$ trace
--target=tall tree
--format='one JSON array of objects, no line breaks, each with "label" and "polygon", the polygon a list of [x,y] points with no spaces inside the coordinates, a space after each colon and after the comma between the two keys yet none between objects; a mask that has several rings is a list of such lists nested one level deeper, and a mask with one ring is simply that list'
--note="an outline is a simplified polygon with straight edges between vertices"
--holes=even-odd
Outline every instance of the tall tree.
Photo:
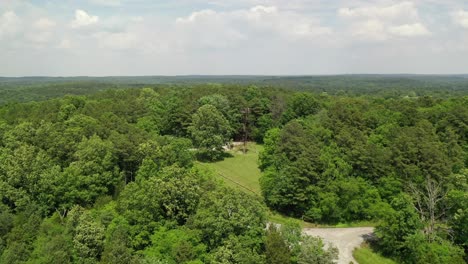
[{"label": "tall tree", "polygon": [[210,160],[215,160],[221,158],[223,147],[229,142],[232,130],[226,118],[213,106],[209,104],[207,104],[200,107],[192,117],[192,125],[188,128],[191,134],[195,145],[203,156]]}]

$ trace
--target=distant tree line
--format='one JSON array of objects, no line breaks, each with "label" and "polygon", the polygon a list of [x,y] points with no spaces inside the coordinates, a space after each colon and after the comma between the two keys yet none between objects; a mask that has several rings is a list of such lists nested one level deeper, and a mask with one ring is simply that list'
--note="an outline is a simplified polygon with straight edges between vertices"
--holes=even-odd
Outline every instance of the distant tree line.
[{"label": "distant tree line", "polygon": [[356,75],[296,76],[217,76],[126,76],[104,77],[23,77],[16,78],[12,77],[0,77],[0,105],[13,102],[20,102],[37,101],[60,97],[67,95],[84,95],[110,89],[123,89],[149,87],[184,88],[210,85],[220,85],[236,89],[242,86],[255,85],[259,87],[276,89],[276,88],[317,93],[326,93],[330,95],[353,96],[371,95],[386,98],[392,98],[430,96],[435,96],[439,98],[447,98],[455,96],[468,96],[468,75],[371,75]]}]

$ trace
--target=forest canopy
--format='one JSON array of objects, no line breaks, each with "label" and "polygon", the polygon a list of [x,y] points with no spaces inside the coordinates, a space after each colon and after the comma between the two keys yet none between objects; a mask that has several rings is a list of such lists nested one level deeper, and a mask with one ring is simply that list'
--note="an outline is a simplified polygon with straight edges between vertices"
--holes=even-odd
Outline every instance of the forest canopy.
[{"label": "forest canopy", "polygon": [[[281,88],[239,84],[143,85],[80,83],[43,83],[34,88],[6,88],[25,84],[4,81],[0,88],[0,94],[10,94],[0,108],[0,263],[329,263],[337,258],[334,247],[324,250],[322,240],[300,235],[300,227],[292,223],[278,227],[268,224],[268,209],[319,224],[335,224],[340,222],[371,221],[377,223],[375,250],[402,263],[464,263],[468,247],[468,91],[461,80],[458,85],[437,86],[442,77],[425,88],[387,88],[384,81],[378,89],[372,89],[368,77],[354,76],[365,79],[349,85],[349,89],[326,88],[309,92]],[[197,165],[200,161],[211,162],[225,158],[224,148],[244,138],[264,145],[264,151],[259,155],[262,197],[247,194],[224,185],[212,172]],[[68,88],[79,87],[79,95],[64,95]],[[278,79],[288,83],[288,77]],[[337,83],[345,77],[335,77]]]}]

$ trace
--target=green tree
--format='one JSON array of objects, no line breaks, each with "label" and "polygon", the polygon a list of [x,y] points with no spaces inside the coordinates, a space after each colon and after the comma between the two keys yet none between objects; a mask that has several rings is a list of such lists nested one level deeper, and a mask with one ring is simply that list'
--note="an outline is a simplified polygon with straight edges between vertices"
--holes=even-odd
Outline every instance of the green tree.
[{"label": "green tree", "polygon": [[123,264],[136,263],[136,258],[133,254],[133,250],[131,242],[130,231],[130,227],[126,220],[120,216],[113,220],[107,229],[103,253],[101,263],[118,264]]},{"label": "green tree", "polygon": [[15,217],[13,226],[6,236],[6,247],[0,257],[0,263],[25,263],[29,258],[34,247],[33,243],[37,236],[42,220],[42,213],[39,206],[34,203],[30,203],[20,210]]},{"label": "green tree", "polygon": [[89,212],[86,212],[79,217],[77,226],[76,226],[73,238],[73,246],[80,261],[87,262],[93,262],[99,260],[104,246],[105,231],[103,226],[99,223],[91,216]]},{"label": "green tree", "polygon": [[2,253],[6,246],[6,239],[8,234],[13,227],[14,226],[13,219],[14,221],[14,216],[6,205],[2,204],[0,204],[0,257]]},{"label": "green tree", "polygon": [[327,249],[324,248],[324,244],[321,238],[317,237],[309,236],[303,236],[300,246],[300,252],[298,256],[297,264],[331,264],[335,263],[338,259],[338,249],[332,245],[328,245]]},{"label": "green tree", "polygon": [[223,147],[227,144],[230,139],[231,133],[231,128],[228,121],[226,119],[214,106],[208,104],[200,107],[192,117],[192,125],[188,128],[191,134],[195,145],[199,150],[202,156],[203,156],[210,160],[215,160],[220,158],[223,151]]},{"label": "green tree", "polygon": [[151,236],[152,246],[145,249],[143,253],[146,259],[150,259],[153,258],[167,261],[168,263],[179,264],[188,263],[196,260],[203,261],[206,250],[206,246],[201,241],[200,231],[195,230],[191,230],[184,227],[169,230],[165,227],[161,227]]},{"label": "green tree", "polygon": [[49,263],[53,264],[72,263],[73,259],[73,250],[72,237],[67,231],[58,214],[54,214],[52,217],[45,219],[41,225],[38,236],[34,244],[34,250],[28,263],[36,263],[45,264]]},{"label": "green tree", "polygon": [[305,116],[315,114],[322,108],[319,102],[313,94],[304,92],[302,93],[295,93],[292,97],[288,103],[287,108],[283,115],[283,119],[286,123],[291,120],[302,117],[307,117]]},{"label": "green tree", "polygon": [[406,255],[402,259],[403,263],[432,264],[459,263],[464,263],[463,257],[464,255],[463,249],[453,245],[452,243],[444,239],[438,238],[429,242],[426,236],[421,232],[417,232],[417,233],[410,235],[406,238],[405,249],[406,247]]},{"label": "green tree", "polygon": [[[301,122],[294,120],[285,125],[281,132],[277,141],[277,145],[273,155],[266,152],[261,161],[273,164],[265,172],[260,179],[260,183],[267,205],[288,214],[301,215],[308,208],[311,191],[310,186],[317,183],[320,178],[319,172],[320,164],[320,143],[319,138],[311,134],[306,130]],[[266,150],[271,152],[270,147]]]},{"label": "green tree", "polygon": [[265,256],[261,253],[259,249],[255,238],[251,238],[247,236],[231,236],[226,240],[224,241],[222,246],[218,247],[212,255],[210,263],[223,264],[233,263],[240,264],[260,264],[265,263]]},{"label": "green tree", "polygon": [[248,236],[256,240],[256,246],[259,247],[262,242],[261,239],[266,222],[266,213],[265,209],[257,198],[239,191],[231,189],[221,189],[204,196],[201,200],[196,213],[190,221],[189,219],[189,225],[202,231],[203,240],[208,246],[210,250],[222,244],[223,240],[227,239],[230,235],[241,236]]},{"label": "green tree", "polygon": [[260,152],[259,157],[259,168],[263,171],[269,167],[273,167],[275,168],[279,167],[279,165],[274,163],[276,158],[275,155],[277,155],[276,150],[278,142],[280,138],[280,134],[281,130],[278,128],[274,128],[272,129],[267,131],[263,140],[264,144],[263,146],[264,146],[263,150]]},{"label": "green tree", "polygon": [[266,264],[284,264],[291,263],[290,260],[291,256],[290,255],[290,249],[288,244],[286,243],[278,229],[274,224],[270,224],[267,234],[265,244]]},{"label": "green tree", "polygon": [[395,198],[394,198],[391,204],[394,210],[393,212],[386,215],[380,225],[377,226],[375,232],[379,240],[379,245],[382,251],[383,252],[391,256],[396,256],[402,259],[404,259],[409,256],[410,252],[406,245],[408,237],[416,233],[420,232],[423,226],[409,196],[405,195],[401,195]]},{"label": "green tree", "polygon": [[88,139],[84,137],[77,150],[74,154],[74,161],[64,170],[63,175],[58,184],[57,193],[57,198],[60,199],[59,203],[69,208],[74,204],[78,203],[82,205],[87,205],[93,203],[98,196],[106,194],[112,194],[121,179],[121,175],[115,163],[116,159],[114,149],[111,142],[102,140],[101,138],[95,135]]}]

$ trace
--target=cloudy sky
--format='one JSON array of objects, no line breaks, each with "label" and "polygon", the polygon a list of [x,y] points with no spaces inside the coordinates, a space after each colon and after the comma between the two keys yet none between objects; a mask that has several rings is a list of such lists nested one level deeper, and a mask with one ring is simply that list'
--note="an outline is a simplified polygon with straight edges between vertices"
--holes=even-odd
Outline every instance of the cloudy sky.
[{"label": "cloudy sky", "polygon": [[140,75],[231,74],[266,74],[273,75],[373,73],[468,73],[468,0],[415,0],[411,1],[363,0],[176,0],[168,1],[144,0],[0,0],[0,76],[15,76]]}]

